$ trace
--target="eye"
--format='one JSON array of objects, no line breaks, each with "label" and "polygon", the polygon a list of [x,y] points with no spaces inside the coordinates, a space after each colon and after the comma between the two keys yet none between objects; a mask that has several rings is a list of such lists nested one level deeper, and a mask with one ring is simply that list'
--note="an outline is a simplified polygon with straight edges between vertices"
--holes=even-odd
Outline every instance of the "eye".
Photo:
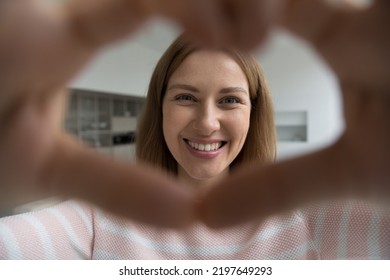
[{"label": "eye", "polygon": [[175,96],[174,100],[177,101],[182,104],[190,104],[196,101],[195,97],[189,94],[181,94],[176,96]]},{"label": "eye", "polygon": [[227,98],[223,98],[220,102],[220,103],[225,104],[236,104],[241,103],[240,99],[236,97],[225,97]]}]

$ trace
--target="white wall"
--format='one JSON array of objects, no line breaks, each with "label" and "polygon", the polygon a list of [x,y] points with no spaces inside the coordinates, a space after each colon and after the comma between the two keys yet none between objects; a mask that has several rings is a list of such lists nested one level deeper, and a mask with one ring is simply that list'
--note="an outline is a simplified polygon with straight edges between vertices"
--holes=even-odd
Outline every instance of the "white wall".
[{"label": "white wall", "polygon": [[102,52],[87,67],[72,83],[72,87],[83,89],[89,89],[120,94],[139,96],[145,96],[151,74],[158,60],[164,51],[179,33],[178,27],[169,22],[161,20],[157,20],[147,25],[136,34],[132,36],[127,40],[113,45]]},{"label": "white wall", "polygon": [[[332,73],[321,60],[307,45],[288,34],[278,31],[271,36],[268,43],[256,55],[264,71],[274,97],[275,111],[308,111],[308,143],[279,143],[279,157],[283,158],[312,150],[325,145],[334,140],[340,132],[343,126],[340,116],[340,110],[339,91],[336,80]],[[156,21],[145,27],[144,32],[136,35],[126,41],[109,48],[94,60],[77,79],[72,82],[72,87],[137,96],[145,96],[147,87],[151,73],[158,59],[162,53],[178,33],[178,28],[168,22]]]},{"label": "white wall", "polygon": [[341,116],[339,89],[336,77],[318,55],[308,45],[289,34],[278,31],[270,38],[270,40],[258,54],[258,59],[263,68],[274,98],[275,111],[307,111],[308,119],[308,142],[304,144],[296,143],[279,143],[279,153],[281,158],[299,153],[313,150],[326,145],[334,140],[341,133],[343,126],[343,122]]},{"label": "white wall", "polygon": [[159,57],[158,53],[136,43],[126,42],[122,44],[116,45],[99,55],[85,70],[79,78],[72,83],[73,87],[81,89],[87,89],[119,94],[138,96],[144,96],[146,91],[150,76],[156,61]]}]

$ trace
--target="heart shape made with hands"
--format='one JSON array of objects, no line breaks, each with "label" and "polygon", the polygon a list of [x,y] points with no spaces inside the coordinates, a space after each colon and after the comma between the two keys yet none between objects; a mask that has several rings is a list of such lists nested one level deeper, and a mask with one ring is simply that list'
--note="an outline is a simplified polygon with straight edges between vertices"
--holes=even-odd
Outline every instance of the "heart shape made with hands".
[{"label": "heart shape made with hands", "polygon": [[[141,22],[132,25],[128,18],[129,29],[119,31],[110,38],[110,32],[97,32],[104,26],[106,31],[123,22],[109,17],[102,17],[101,11],[108,10],[99,6],[91,13],[86,0],[80,9],[73,8],[74,13],[85,21],[74,21],[79,28],[77,34],[69,34],[63,23],[63,18],[57,14],[47,14],[45,9],[39,8],[37,2],[16,1],[1,20],[6,24],[0,24],[0,41],[5,43],[0,46],[0,57],[9,67],[0,66],[0,131],[4,136],[0,143],[0,173],[2,193],[1,205],[5,205],[21,194],[24,198],[47,192],[88,200],[119,215],[160,226],[179,227],[201,218],[209,226],[218,227],[266,217],[271,214],[293,209],[309,201],[348,196],[369,197],[373,194],[388,196],[390,156],[390,131],[389,122],[390,106],[388,73],[390,40],[385,26],[388,26],[388,1],[376,1],[372,7],[363,12],[343,12],[329,8],[324,1],[301,0],[293,1],[281,21],[282,25],[299,36],[311,42],[339,77],[341,83],[346,127],[342,136],[331,146],[306,156],[266,166],[259,166],[237,171],[222,182],[201,194],[146,166],[129,165],[95,153],[59,130],[59,102],[66,94],[59,90],[73,77],[101,46],[134,30]],[[235,42],[240,45],[237,34],[257,34],[260,23],[256,22],[250,30],[235,29],[225,38],[217,37],[221,44]],[[213,34],[205,34],[186,20],[183,25],[204,41],[210,40]],[[24,19],[12,25],[14,12]],[[242,45],[246,47],[254,45],[253,40],[243,40]],[[174,19],[182,23],[184,16],[170,15]],[[257,18],[243,16],[239,12],[237,18]],[[28,34],[36,34],[33,41]],[[111,12],[119,7],[113,4]],[[102,1],[102,6],[111,4]],[[250,21],[241,26],[250,26]]]},{"label": "heart shape made with hands", "polygon": [[[118,211],[128,216],[129,210],[125,198],[132,196],[130,192],[124,185],[137,184],[134,206],[129,211],[138,214],[141,220],[149,219],[153,223],[180,225],[199,219],[213,227],[220,227],[255,219],[262,219],[272,214],[293,209],[311,201],[349,197],[368,198],[376,194],[388,193],[385,188],[390,182],[386,166],[390,166],[390,152],[387,144],[390,140],[388,120],[390,103],[387,91],[390,87],[387,80],[390,41],[385,27],[389,20],[386,14],[388,7],[388,1],[376,1],[374,5],[364,11],[331,7],[327,1],[291,1],[280,24],[292,32],[311,43],[330,65],[340,79],[345,120],[345,131],[336,142],[326,148],[302,157],[266,166],[257,166],[237,171],[223,181],[200,194],[193,190],[182,186],[168,178],[166,180],[159,176],[151,178],[149,174],[157,174],[153,171],[146,172],[135,167],[130,168],[135,172],[128,176],[129,170],[123,169],[123,180],[118,180],[118,191],[113,199],[115,206],[106,205],[116,211],[121,204],[126,206]],[[240,44],[236,42],[240,46],[251,47],[254,42],[244,41]],[[249,34],[257,34],[258,30],[246,28]],[[231,40],[219,38],[223,43],[231,44]],[[111,169],[114,175],[118,173],[119,167]],[[190,30],[194,28],[186,21],[185,26]],[[115,194],[101,194],[106,199]],[[195,32],[195,36],[202,36],[203,32]],[[257,22],[251,26],[256,27],[263,24]],[[120,182],[129,182],[119,187]],[[262,39],[258,36],[256,42]],[[123,195],[128,191],[129,196]],[[207,35],[203,39],[207,41]]]}]

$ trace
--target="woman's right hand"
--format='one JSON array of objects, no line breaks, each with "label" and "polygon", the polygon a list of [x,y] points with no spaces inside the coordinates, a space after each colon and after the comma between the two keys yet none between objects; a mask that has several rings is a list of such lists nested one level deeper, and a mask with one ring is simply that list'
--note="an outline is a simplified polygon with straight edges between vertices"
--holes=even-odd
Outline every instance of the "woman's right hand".
[{"label": "woman's right hand", "polygon": [[64,89],[67,84],[94,55],[100,48],[133,32],[151,15],[149,9],[143,6],[143,1],[108,0],[104,1],[68,1],[58,6],[48,7],[42,4],[40,0],[14,0],[1,2],[0,9],[0,132],[2,136],[0,140],[0,208],[7,208],[52,194],[85,199],[118,214],[143,222],[169,227],[182,226],[192,220],[194,194],[157,170],[123,162],[96,153],[62,131],[64,113],[68,92]]}]

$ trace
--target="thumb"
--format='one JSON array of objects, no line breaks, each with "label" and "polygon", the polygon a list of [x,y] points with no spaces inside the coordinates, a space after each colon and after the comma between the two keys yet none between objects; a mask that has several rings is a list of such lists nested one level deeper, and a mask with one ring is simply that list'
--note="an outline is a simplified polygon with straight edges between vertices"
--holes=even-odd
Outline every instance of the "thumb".
[{"label": "thumb", "polygon": [[113,213],[141,222],[163,227],[181,227],[186,225],[193,219],[194,199],[191,189],[177,184],[173,179],[169,178],[157,170],[143,166],[136,165],[101,154],[82,146],[75,140],[68,136],[61,138],[43,173],[45,183],[53,189],[56,194],[83,199],[95,204]]},{"label": "thumb", "polygon": [[298,36],[310,42],[315,46],[319,46],[328,39],[336,28],[344,21],[347,21],[349,16],[360,10],[363,6],[357,5],[355,1],[349,1],[345,0],[341,1],[319,0],[292,0],[287,2],[281,17],[280,25]]},{"label": "thumb", "polygon": [[203,200],[198,209],[200,217],[208,226],[217,228],[229,226],[255,219],[263,219],[271,215],[294,209],[314,200],[327,199],[346,195],[348,188],[346,181],[347,175],[341,159],[338,144],[313,154],[263,167],[255,167],[239,171],[204,195]]}]

